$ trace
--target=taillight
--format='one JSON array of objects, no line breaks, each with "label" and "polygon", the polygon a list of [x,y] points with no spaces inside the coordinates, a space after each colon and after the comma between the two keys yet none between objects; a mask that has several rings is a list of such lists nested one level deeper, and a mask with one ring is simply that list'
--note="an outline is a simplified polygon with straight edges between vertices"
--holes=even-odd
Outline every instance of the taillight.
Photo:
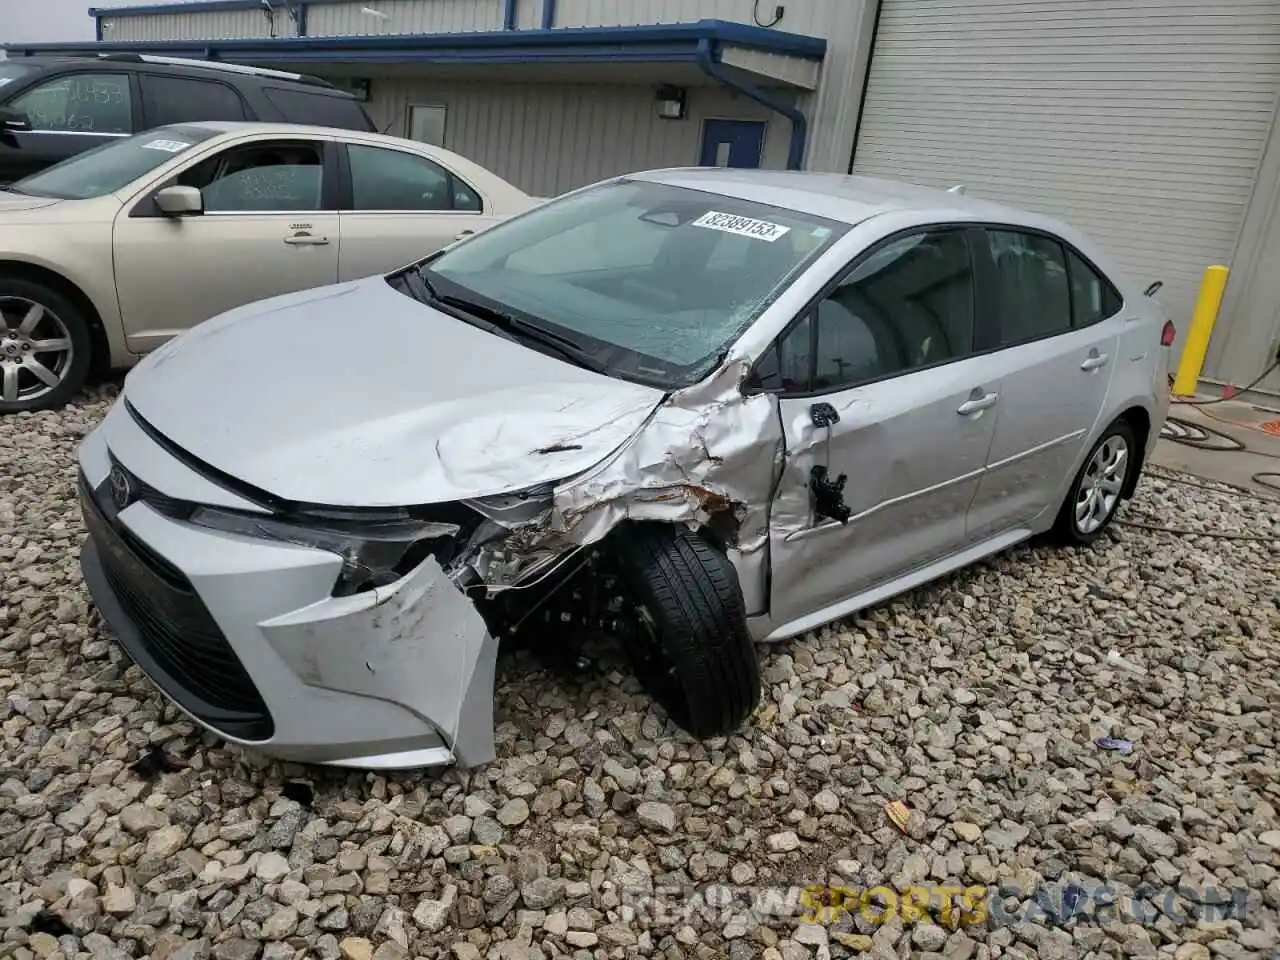
[{"label": "taillight", "polygon": [[1161,332],[1161,344],[1166,347],[1172,346],[1176,337],[1176,329],[1172,321],[1166,320]]}]

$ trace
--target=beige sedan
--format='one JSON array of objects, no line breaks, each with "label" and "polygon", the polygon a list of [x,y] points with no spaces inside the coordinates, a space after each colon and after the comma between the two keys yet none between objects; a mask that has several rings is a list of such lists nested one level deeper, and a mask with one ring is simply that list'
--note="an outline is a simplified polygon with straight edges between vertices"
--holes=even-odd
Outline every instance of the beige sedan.
[{"label": "beige sedan", "polygon": [[[58,406],[79,388],[90,369],[126,368],[164,342],[201,321],[245,303],[392,270],[542,202],[455,153],[408,140],[336,129],[288,125],[210,122],[173,125],[111,142],[0,190],[0,414]],[[352,317],[353,350],[358,350],[360,317]]]}]

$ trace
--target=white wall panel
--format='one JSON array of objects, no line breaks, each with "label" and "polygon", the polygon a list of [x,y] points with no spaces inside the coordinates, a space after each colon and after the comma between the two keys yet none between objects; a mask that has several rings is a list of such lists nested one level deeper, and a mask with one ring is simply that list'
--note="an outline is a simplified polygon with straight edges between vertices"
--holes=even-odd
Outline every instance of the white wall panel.
[{"label": "white wall panel", "polygon": [[[499,30],[503,27],[503,0],[357,0],[353,2],[317,4],[308,8],[307,33],[312,36],[328,36],[453,33]],[[381,17],[363,12],[366,8],[385,15]]]},{"label": "white wall panel", "polygon": [[853,171],[945,187],[964,182],[970,193],[1059,216],[1096,236],[1142,284],[1158,278],[1166,282],[1159,298],[1185,334],[1203,269],[1207,264],[1230,261],[1255,181],[1280,83],[1280,3],[1270,0],[1016,0],[883,0]]}]

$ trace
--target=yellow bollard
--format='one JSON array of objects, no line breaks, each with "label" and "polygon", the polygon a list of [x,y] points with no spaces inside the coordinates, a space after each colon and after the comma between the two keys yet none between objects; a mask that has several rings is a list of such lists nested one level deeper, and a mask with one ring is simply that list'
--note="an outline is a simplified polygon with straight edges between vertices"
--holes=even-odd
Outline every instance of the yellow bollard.
[{"label": "yellow bollard", "polygon": [[1174,394],[1180,396],[1194,396],[1212,332],[1218,315],[1228,278],[1228,267],[1220,265],[1210,265],[1205,271],[1196,306],[1184,345],[1173,389]]}]

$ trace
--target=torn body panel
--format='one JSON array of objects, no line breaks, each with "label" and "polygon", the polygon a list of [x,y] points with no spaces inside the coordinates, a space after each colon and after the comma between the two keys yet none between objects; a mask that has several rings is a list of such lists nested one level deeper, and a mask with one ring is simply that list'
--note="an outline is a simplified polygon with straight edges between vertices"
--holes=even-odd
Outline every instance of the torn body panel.
[{"label": "torn body panel", "polygon": [[324,604],[324,613],[302,609],[261,624],[266,639],[300,679],[309,686],[389,701],[407,710],[440,731],[461,766],[474,766],[494,759],[492,697],[498,644],[474,606],[448,579],[436,561],[429,557],[408,577],[391,586]]},{"label": "torn body panel", "polygon": [[[738,572],[749,613],[763,611],[767,598],[767,555],[770,501],[782,463],[782,436],[775,399],[768,395],[744,396],[739,387],[746,370],[745,360],[731,359],[702,385],[672,394],[626,442],[591,469],[565,480],[542,495],[541,509],[520,515],[506,503],[473,504],[511,532],[498,543],[476,551],[483,558],[497,551],[539,557],[541,571],[549,558],[602,541],[624,521],[651,521],[705,528],[725,547]],[[485,572],[482,559],[475,567],[491,589],[510,585]]]}]

